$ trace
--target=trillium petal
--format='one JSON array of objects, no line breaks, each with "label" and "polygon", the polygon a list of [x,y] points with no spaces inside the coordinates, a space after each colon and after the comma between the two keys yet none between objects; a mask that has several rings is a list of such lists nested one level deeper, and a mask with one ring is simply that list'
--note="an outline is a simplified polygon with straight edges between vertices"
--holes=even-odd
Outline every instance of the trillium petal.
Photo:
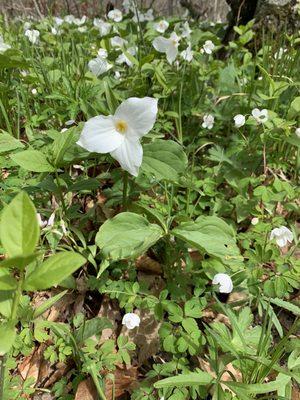
[{"label": "trillium petal", "polygon": [[177,46],[173,45],[171,46],[169,46],[166,53],[167,58],[167,62],[168,60],[169,64],[172,64],[175,60],[176,58],[178,53],[178,49]]},{"label": "trillium petal", "polygon": [[167,52],[167,50],[170,46],[170,39],[165,38],[161,36],[160,36],[156,38],[155,38],[152,43],[154,48],[159,52]]},{"label": "trillium petal", "polygon": [[124,140],[124,136],[116,131],[113,119],[111,116],[106,117],[104,116],[96,116],[87,121],[85,124],[77,144],[91,152],[106,153],[110,152],[114,150],[122,144]]},{"label": "trillium petal", "polygon": [[136,139],[143,136],[149,132],[152,128],[155,122],[157,113],[157,99],[149,97],[139,98],[133,97],[124,101],[117,109],[113,118],[118,119],[125,120],[128,125],[129,129],[128,133],[126,135],[132,139],[134,138]]},{"label": "trillium petal", "polygon": [[283,247],[286,246],[287,242],[287,239],[283,236],[278,237],[276,238],[276,242],[279,247]]},{"label": "trillium petal", "polygon": [[122,168],[134,176],[138,176],[139,168],[142,162],[143,152],[143,148],[138,140],[132,140],[125,138],[124,142],[116,149],[109,154],[118,161]]}]

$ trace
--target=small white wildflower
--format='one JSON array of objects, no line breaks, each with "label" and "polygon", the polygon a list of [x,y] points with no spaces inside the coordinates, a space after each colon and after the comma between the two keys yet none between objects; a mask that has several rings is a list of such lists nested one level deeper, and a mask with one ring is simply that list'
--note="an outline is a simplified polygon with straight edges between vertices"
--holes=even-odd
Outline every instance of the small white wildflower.
[{"label": "small white wildflower", "polygon": [[295,131],[296,135],[300,138],[300,127],[295,129],[297,130]]},{"label": "small white wildflower", "polygon": [[[131,60],[127,57],[125,53],[123,53],[119,55],[116,60],[116,63],[120,65],[121,64],[126,63],[130,68],[132,65],[132,64]],[[136,48],[134,47],[130,47],[132,48],[127,49],[127,52],[132,55],[134,56],[136,53]]]},{"label": "small white wildflower", "polygon": [[252,110],[252,115],[256,121],[260,124],[264,123],[268,121],[268,110],[264,109],[260,110],[257,108],[256,108]]},{"label": "small white wildflower", "polygon": [[187,48],[180,53],[181,57],[185,60],[189,62],[191,62],[193,59],[193,51],[191,49],[191,44],[189,44]]},{"label": "small white wildflower", "polygon": [[100,58],[98,57],[89,61],[88,66],[89,70],[96,76],[102,75],[112,68],[112,64],[108,63],[106,59]]},{"label": "small white wildflower", "polygon": [[271,240],[275,239],[276,242],[279,247],[283,247],[287,245],[288,241],[290,243],[292,243],[293,239],[293,235],[292,233],[287,227],[281,226],[281,227],[273,229],[271,232],[270,237]]},{"label": "small white wildflower", "polygon": [[153,9],[151,8],[150,7],[144,15],[144,20],[147,21],[152,21],[154,20]]},{"label": "small white wildflower", "polygon": [[122,320],[122,324],[126,326],[127,328],[127,329],[131,330],[140,325],[140,317],[136,314],[132,313],[128,313],[124,315]]},{"label": "small white wildflower", "polygon": [[231,293],[233,289],[233,283],[230,276],[228,274],[224,273],[217,273],[214,277],[212,282],[214,286],[215,285],[219,284],[219,292],[222,293]]},{"label": "small white wildflower", "polygon": [[158,37],[154,39],[152,43],[154,48],[159,52],[164,53],[166,54],[167,60],[171,65],[175,60],[177,56],[178,52],[178,48],[180,39],[175,32],[172,32],[172,33],[169,38],[165,38],[161,36]]},{"label": "small white wildflower", "polygon": [[27,30],[25,31],[25,35],[32,44],[36,44],[38,41],[40,34],[41,33],[37,30],[33,29],[34,30]]},{"label": "small white wildflower", "polygon": [[108,53],[106,49],[102,48],[101,47],[98,51],[97,56],[100,58],[106,59],[108,55]]},{"label": "small white wildflower", "polygon": [[203,51],[207,54],[212,54],[213,51],[215,47],[214,43],[210,40],[209,40],[205,41],[205,42],[203,46]]},{"label": "small white wildflower", "polygon": [[64,17],[64,21],[68,23],[69,24],[70,24],[74,23],[75,17],[72,15],[68,15]]},{"label": "small white wildflower", "polygon": [[81,18],[74,18],[73,23],[78,26],[80,26],[84,24],[86,22],[87,18],[88,17],[84,16]]},{"label": "small white wildflower", "polygon": [[251,224],[255,226],[256,225],[259,223],[259,218],[255,217],[254,216],[251,220]]},{"label": "small white wildflower", "polygon": [[35,95],[37,94],[37,89],[33,88],[31,91],[32,94]]},{"label": "small white wildflower", "polygon": [[159,23],[154,24],[154,27],[156,31],[160,33],[164,33],[168,28],[169,27],[169,23],[165,20],[162,20],[158,22]]},{"label": "small white wildflower", "polygon": [[235,127],[238,128],[242,127],[243,125],[244,127],[245,121],[245,116],[241,114],[236,115],[234,118],[233,117],[235,123]]},{"label": "small white wildflower", "polygon": [[110,43],[112,47],[121,47],[127,44],[127,41],[119,36],[115,36],[110,39]]},{"label": "small white wildflower", "polygon": [[213,128],[214,122],[214,116],[213,116],[210,114],[206,114],[205,116],[204,114],[202,126],[204,128],[210,129],[209,130]]},{"label": "small white wildflower", "polygon": [[107,16],[109,16],[107,17],[115,22],[121,22],[123,18],[122,12],[118,9],[114,9],[110,11],[109,11]]},{"label": "small white wildflower", "polygon": [[183,28],[182,31],[181,36],[185,38],[189,38],[192,32],[192,30],[191,30],[188,22],[187,21],[183,24]]},{"label": "small white wildflower", "polygon": [[57,26],[59,26],[63,24],[64,20],[62,18],[58,17],[54,17],[54,21]]}]

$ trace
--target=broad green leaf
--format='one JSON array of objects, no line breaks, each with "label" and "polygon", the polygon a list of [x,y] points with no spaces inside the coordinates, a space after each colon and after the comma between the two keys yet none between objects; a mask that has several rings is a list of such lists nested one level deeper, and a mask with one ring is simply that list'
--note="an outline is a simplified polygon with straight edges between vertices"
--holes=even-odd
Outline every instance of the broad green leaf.
[{"label": "broad green leaf", "polygon": [[242,260],[238,247],[237,247],[232,228],[221,219],[213,216],[203,216],[198,218],[195,222],[187,222],[181,224],[172,231],[174,235],[194,247],[203,252],[221,259],[225,263],[231,263],[237,260]]},{"label": "broad green leaf", "polygon": [[196,386],[204,386],[209,384],[212,382],[213,378],[210,374],[206,372],[201,371],[199,372],[193,372],[185,374],[178,375],[173,377],[163,379],[155,383],[154,382],[154,387],[157,388],[177,387]]},{"label": "broad green leaf", "polygon": [[7,323],[1,323],[0,326],[0,339],[1,337],[0,344],[0,356],[2,356],[9,352],[15,340],[16,333],[15,328],[13,324],[9,322],[5,322]]},{"label": "broad green leaf", "polygon": [[76,132],[74,128],[72,129],[73,128],[69,129],[65,132],[61,132],[59,136],[57,136],[53,143],[53,164],[57,167],[58,167],[65,164],[64,156],[69,149],[75,142],[77,138]]},{"label": "broad green leaf", "polygon": [[13,257],[6,259],[1,262],[0,263],[0,270],[2,267],[11,268],[15,268],[22,269],[26,266],[28,265],[35,260],[38,256],[38,254],[30,254],[32,255],[25,256]]},{"label": "broad green leaf", "polygon": [[6,206],[1,215],[0,228],[0,239],[5,250],[9,257],[24,257],[31,256],[35,249],[39,239],[40,229],[38,223],[36,210],[31,200],[26,192],[21,192],[12,200],[10,204]]},{"label": "broad green leaf", "polygon": [[40,265],[33,270],[26,278],[23,286],[25,290],[32,290],[30,291],[47,289],[53,286],[58,284],[74,272],[86,262],[85,258],[79,254],[71,251],[64,251],[51,256],[45,261]]},{"label": "broad green leaf", "polygon": [[97,317],[86,321],[78,329],[75,333],[74,336],[76,340],[77,343],[85,342],[84,341],[92,336],[101,334],[102,330],[108,328],[112,328],[112,323],[106,318],[101,318]]},{"label": "broad green leaf", "polygon": [[20,166],[25,169],[34,172],[53,172],[57,169],[48,162],[45,154],[37,150],[29,150],[31,149],[19,152],[10,156],[13,161]]},{"label": "broad green leaf", "polygon": [[4,316],[5,318],[9,318],[11,315],[13,299],[14,293],[15,293],[14,290],[8,291],[1,291],[0,289],[0,315]]},{"label": "broad green leaf", "polygon": [[17,287],[17,283],[16,279],[12,276],[11,271],[7,268],[0,267],[0,291],[6,291],[15,289]]},{"label": "broad green leaf", "polygon": [[113,260],[117,260],[129,258],[134,258],[142,254],[150,247],[159,240],[163,233],[162,229],[158,225],[149,223],[143,216],[129,212],[124,212],[105,222],[100,228],[95,239],[96,243],[100,248],[102,253],[105,258]]},{"label": "broad green leaf", "polygon": [[291,312],[297,316],[300,316],[300,307],[296,306],[296,305],[278,298],[272,298],[274,299],[270,299],[270,302]]},{"label": "broad green leaf", "polygon": [[148,144],[144,145],[144,151],[143,162],[141,168],[143,172],[149,175],[153,175],[156,179],[160,180],[177,181],[179,177],[179,175],[185,171],[187,164],[187,158],[181,146],[175,142],[170,140],[166,141],[160,140],[156,140],[155,142]]},{"label": "broad green leaf", "polygon": [[297,97],[292,101],[291,106],[295,111],[299,113],[300,111],[300,97]]},{"label": "broad green leaf", "polygon": [[24,146],[20,141],[16,139],[11,135],[7,133],[0,133],[0,154],[19,148],[23,148]]}]

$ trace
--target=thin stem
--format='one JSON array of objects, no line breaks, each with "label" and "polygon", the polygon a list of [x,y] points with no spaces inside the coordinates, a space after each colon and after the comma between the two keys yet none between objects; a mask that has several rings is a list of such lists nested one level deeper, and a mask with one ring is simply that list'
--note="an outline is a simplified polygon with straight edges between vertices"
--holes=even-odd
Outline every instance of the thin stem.
[{"label": "thin stem", "polygon": [[7,356],[5,353],[5,355],[1,357],[0,376],[0,399],[3,399],[4,397],[4,388],[5,376],[6,368]]},{"label": "thin stem", "polygon": [[59,181],[59,176],[57,172],[55,172],[56,181],[58,189],[59,196],[61,201],[64,214],[66,217],[67,210],[64,199],[63,195],[63,191]]},{"label": "thin stem", "polygon": [[127,206],[128,188],[128,174],[125,170],[124,172],[123,177],[123,198],[122,202],[123,206],[123,210],[125,211],[127,210]]}]

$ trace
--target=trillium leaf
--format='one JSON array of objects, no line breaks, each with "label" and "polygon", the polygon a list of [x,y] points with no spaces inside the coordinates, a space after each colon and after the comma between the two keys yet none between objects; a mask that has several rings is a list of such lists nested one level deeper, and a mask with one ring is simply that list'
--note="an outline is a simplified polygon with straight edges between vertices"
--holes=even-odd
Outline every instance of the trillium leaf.
[{"label": "trillium leaf", "polygon": [[204,386],[209,384],[212,382],[213,378],[209,373],[202,371],[198,371],[200,372],[193,372],[185,374],[178,375],[173,377],[163,379],[155,383],[154,382],[154,387],[157,388],[179,387],[198,386]]},{"label": "trillium leaf", "polygon": [[2,268],[1,266],[0,271],[0,291],[4,291],[11,290],[15,289],[17,286],[17,282],[13,277],[10,270],[7,268]]},{"label": "trillium leaf", "polygon": [[181,224],[172,231],[174,235],[200,251],[216,257],[220,259],[225,263],[231,263],[237,260],[242,260],[239,250],[236,244],[232,228],[224,221],[218,217],[210,216],[203,216],[198,218],[195,222],[186,222]]},{"label": "trillium leaf", "polygon": [[45,261],[40,265],[33,270],[26,278],[23,286],[25,290],[40,290],[47,289],[51,287],[60,283],[74,272],[86,262],[85,258],[79,254],[71,251],[64,251],[51,256]]},{"label": "trillium leaf", "polygon": [[149,223],[143,216],[129,212],[124,212],[107,221],[100,227],[95,240],[97,245],[99,246],[104,257],[114,261],[129,258],[134,258],[142,254],[150,247],[159,240],[163,233],[162,229],[158,225]]},{"label": "trillium leaf", "polygon": [[185,171],[187,164],[187,158],[181,146],[174,141],[170,141],[156,140],[155,142],[148,144],[144,145],[144,151],[143,162],[141,167],[142,171],[148,175],[152,175],[159,180],[178,181],[179,175]]},{"label": "trillium leaf", "polygon": [[20,166],[25,169],[29,171],[36,172],[53,172],[57,169],[49,163],[46,158],[45,154],[37,150],[26,150],[17,153],[10,156],[13,161]]},{"label": "trillium leaf", "polygon": [[1,215],[0,228],[0,239],[5,250],[9,257],[20,257],[18,256],[26,257],[33,254],[39,239],[40,229],[38,223],[36,210],[30,198],[25,192],[21,192],[12,200],[10,204],[6,206]]},{"label": "trillium leaf", "polygon": [[11,135],[7,133],[0,133],[0,154],[2,154],[19,148],[23,148],[24,146],[20,141],[16,139]]},{"label": "trillium leaf", "polygon": [[2,323],[0,326],[0,335],[1,339],[0,344],[0,355],[1,357],[10,351],[11,348],[15,340],[16,334],[15,328],[13,324],[10,322],[5,322],[7,323]]}]

